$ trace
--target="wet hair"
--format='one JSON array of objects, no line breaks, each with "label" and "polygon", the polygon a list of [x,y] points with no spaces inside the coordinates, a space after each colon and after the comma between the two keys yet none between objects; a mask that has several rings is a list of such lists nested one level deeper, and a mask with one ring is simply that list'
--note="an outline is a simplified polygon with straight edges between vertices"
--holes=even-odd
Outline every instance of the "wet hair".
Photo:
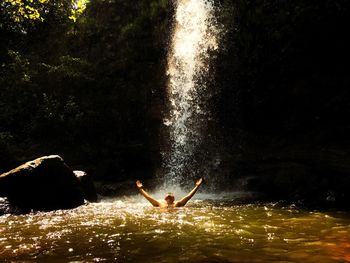
[{"label": "wet hair", "polygon": [[172,192],[168,192],[165,197],[165,200],[170,197],[174,199],[175,199],[174,196],[174,194]]}]

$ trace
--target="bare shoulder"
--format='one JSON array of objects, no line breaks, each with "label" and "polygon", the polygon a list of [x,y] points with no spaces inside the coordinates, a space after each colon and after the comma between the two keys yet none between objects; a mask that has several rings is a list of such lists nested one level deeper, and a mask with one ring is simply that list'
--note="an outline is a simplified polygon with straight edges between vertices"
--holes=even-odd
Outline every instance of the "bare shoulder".
[{"label": "bare shoulder", "polygon": [[174,207],[183,207],[184,205],[181,201],[177,201],[174,203]]}]

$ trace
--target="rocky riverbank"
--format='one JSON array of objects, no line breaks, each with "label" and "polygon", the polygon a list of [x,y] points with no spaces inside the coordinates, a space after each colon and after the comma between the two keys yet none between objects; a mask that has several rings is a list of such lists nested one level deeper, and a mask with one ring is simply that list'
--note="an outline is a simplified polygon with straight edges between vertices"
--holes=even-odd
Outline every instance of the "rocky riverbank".
[{"label": "rocky riverbank", "polygon": [[97,200],[97,195],[91,177],[82,171],[73,171],[64,161],[59,155],[51,155],[38,158],[28,162],[10,171],[0,175],[0,196],[2,200],[3,213],[13,211],[15,206],[15,211],[28,212],[33,210],[40,211],[47,211],[59,209],[68,209],[77,207],[84,204],[84,199],[95,203]]}]

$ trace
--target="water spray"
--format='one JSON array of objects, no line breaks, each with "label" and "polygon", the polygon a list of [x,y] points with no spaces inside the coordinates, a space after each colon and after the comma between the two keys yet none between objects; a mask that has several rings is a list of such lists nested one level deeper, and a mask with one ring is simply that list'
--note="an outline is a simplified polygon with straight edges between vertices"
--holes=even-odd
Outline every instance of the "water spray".
[{"label": "water spray", "polygon": [[190,168],[194,151],[201,144],[201,129],[207,116],[206,110],[201,105],[198,97],[201,92],[205,92],[205,82],[198,85],[198,78],[208,75],[210,51],[218,49],[218,30],[216,21],[214,15],[214,9],[212,1],[206,0],[178,0],[175,4],[175,23],[168,55],[168,63],[167,72],[169,79],[167,90],[171,108],[170,113],[168,118],[164,120],[164,124],[169,127],[170,137],[170,150],[166,153],[165,160],[165,171],[166,169],[165,182],[166,185],[178,185],[184,176],[184,173]]}]

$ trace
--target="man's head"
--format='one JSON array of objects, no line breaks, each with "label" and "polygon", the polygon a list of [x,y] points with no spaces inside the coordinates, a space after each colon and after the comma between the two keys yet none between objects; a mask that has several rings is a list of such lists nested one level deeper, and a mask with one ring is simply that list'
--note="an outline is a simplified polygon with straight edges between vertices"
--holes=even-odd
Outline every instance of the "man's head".
[{"label": "man's head", "polygon": [[175,199],[173,193],[169,192],[168,192],[165,197],[165,201],[169,204],[175,203],[174,202]]}]

